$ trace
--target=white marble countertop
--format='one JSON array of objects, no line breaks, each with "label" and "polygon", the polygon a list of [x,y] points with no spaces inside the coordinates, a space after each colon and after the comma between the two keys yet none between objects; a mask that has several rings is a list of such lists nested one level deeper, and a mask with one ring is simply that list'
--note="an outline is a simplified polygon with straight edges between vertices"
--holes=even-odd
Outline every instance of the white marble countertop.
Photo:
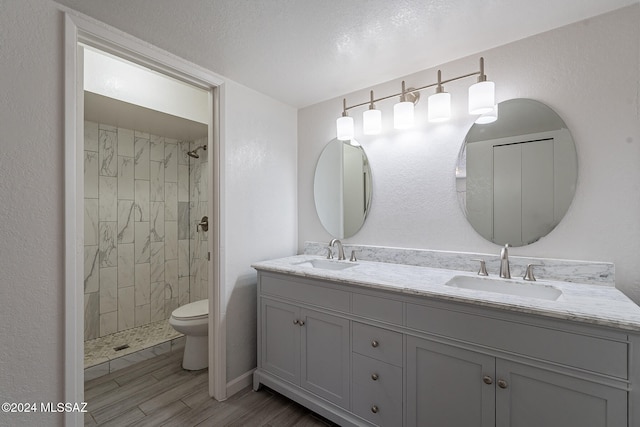
[{"label": "white marble countertop", "polygon": [[[490,292],[457,288],[445,285],[452,277],[460,275],[477,276],[471,272],[358,260],[355,266],[342,270],[330,270],[298,265],[303,262],[324,257],[309,255],[298,255],[289,257],[259,262],[252,265],[256,270],[284,273],[311,278],[329,280],[334,282],[423,296],[437,299],[467,303],[517,312],[526,313],[631,331],[640,331],[640,307],[618,290],[613,287],[555,281],[525,282],[552,286],[562,291],[562,296],[555,301]],[[515,282],[522,283],[522,279],[510,279]],[[334,261],[342,263],[351,263],[348,261]]]}]

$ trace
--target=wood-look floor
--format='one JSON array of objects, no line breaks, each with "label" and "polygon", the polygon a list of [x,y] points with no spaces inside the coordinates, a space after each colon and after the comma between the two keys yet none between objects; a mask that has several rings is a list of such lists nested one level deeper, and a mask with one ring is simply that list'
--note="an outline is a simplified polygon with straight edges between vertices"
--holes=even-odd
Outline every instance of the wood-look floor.
[{"label": "wood-look floor", "polygon": [[181,369],[182,352],[175,352],[144,361],[108,375],[85,382],[85,400],[88,404],[88,411],[85,415],[85,426],[174,426],[178,427],[201,426],[258,426],[281,427],[292,426],[301,427],[314,426],[323,427],[335,425],[294,402],[264,387],[255,393],[250,386],[223,402],[216,401],[208,396],[208,370],[191,372]]}]

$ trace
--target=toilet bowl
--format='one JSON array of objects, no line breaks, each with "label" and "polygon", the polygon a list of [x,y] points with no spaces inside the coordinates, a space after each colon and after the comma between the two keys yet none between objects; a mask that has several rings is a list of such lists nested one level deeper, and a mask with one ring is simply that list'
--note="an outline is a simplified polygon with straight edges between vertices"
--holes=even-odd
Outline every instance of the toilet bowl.
[{"label": "toilet bowl", "polygon": [[185,335],[186,339],[182,365],[185,370],[200,370],[208,367],[208,299],[205,299],[187,304],[178,308],[173,311],[169,320],[169,324],[177,331]]}]

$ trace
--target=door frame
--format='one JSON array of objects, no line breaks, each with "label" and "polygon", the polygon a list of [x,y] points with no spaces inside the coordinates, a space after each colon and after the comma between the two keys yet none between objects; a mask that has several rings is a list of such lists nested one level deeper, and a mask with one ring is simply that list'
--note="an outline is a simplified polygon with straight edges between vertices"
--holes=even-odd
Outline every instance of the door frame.
[{"label": "door frame", "polygon": [[[78,52],[78,43],[84,43],[177,79],[209,91],[209,103],[208,144],[212,149],[207,150],[209,169],[209,207],[212,234],[208,240],[208,249],[212,256],[208,263],[209,281],[209,395],[218,400],[226,400],[226,343],[224,275],[224,212],[221,207],[224,196],[224,148],[222,143],[225,91],[225,82],[222,77],[129,35],[64,7],[64,69],[65,73],[64,110],[65,225],[64,238],[65,249],[64,392],[65,402],[84,402],[84,245],[84,181],[84,116],[82,59]],[[66,413],[64,425],[83,425],[82,414]]]}]

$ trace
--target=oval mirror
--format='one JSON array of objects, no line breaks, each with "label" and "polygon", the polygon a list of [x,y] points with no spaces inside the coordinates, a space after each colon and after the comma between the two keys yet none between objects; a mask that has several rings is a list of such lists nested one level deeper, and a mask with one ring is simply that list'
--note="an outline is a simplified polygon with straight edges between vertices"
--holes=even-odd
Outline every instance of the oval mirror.
[{"label": "oval mirror", "polygon": [[326,145],[317,163],[314,180],[314,197],[317,214],[323,226],[335,238],[347,238],[353,236],[363,225],[368,212],[372,195],[372,182],[370,165],[364,150],[355,140],[345,141],[334,139]]},{"label": "oval mirror", "polygon": [[554,110],[542,103],[531,99],[513,99],[497,104],[498,119],[490,123],[480,124],[483,120],[482,116],[470,129],[461,148],[456,169],[456,184],[460,205],[472,227],[486,239],[500,245],[523,246],[535,242],[553,230],[566,213],[574,196],[577,178],[577,156],[573,139],[565,123]]}]

